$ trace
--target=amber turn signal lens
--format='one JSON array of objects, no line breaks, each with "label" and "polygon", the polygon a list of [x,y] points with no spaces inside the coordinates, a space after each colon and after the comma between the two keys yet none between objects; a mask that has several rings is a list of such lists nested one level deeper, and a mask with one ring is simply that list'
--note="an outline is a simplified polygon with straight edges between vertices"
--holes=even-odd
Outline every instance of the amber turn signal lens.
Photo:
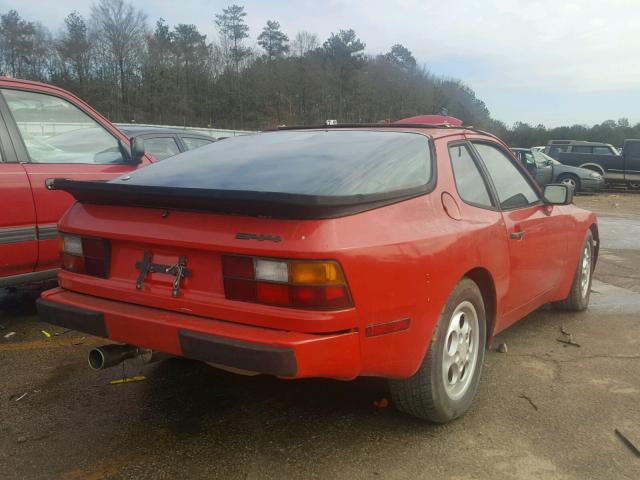
[{"label": "amber turn signal lens", "polygon": [[336,262],[289,262],[290,280],[292,284],[305,285],[340,285],[345,284],[344,276],[340,267]]}]

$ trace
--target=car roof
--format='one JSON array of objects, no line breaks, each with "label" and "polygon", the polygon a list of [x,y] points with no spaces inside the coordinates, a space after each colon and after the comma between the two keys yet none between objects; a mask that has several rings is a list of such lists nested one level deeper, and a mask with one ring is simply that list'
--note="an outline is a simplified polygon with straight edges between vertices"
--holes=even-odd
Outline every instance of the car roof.
[{"label": "car roof", "polygon": [[392,131],[418,133],[426,135],[434,139],[450,136],[470,134],[470,133],[490,137],[502,144],[505,143],[494,135],[485,131],[480,130],[470,126],[454,126],[447,124],[396,123],[391,124],[387,123],[379,123],[363,124],[355,123],[332,125],[287,126],[282,126],[266,131],[317,130],[349,130]]},{"label": "car roof", "polygon": [[548,144],[549,146],[558,145],[573,145],[596,146],[613,146],[607,143],[601,142],[588,141],[580,140],[550,140]]},{"label": "car roof", "polygon": [[165,134],[174,135],[178,134],[193,137],[207,139],[214,141],[217,139],[208,135],[187,130],[165,127],[145,126],[122,124],[115,124],[119,129],[129,136],[136,136],[146,134]]}]

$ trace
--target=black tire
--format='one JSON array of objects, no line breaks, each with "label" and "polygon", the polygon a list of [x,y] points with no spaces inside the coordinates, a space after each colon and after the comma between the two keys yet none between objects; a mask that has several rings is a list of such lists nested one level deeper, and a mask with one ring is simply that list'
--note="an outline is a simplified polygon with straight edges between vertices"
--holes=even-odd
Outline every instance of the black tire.
[{"label": "black tire", "polygon": [[[456,286],[451,293],[440,316],[428,350],[417,372],[405,380],[389,380],[392,399],[398,410],[413,416],[436,423],[446,423],[462,415],[469,409],[477,390],[481,374],[486,342],[486,319],[484,303],[481,293],[476,283],[465,277]],[[452,344],[447,337],[453,314],[462,306],[468,307],[468,303],[474,307],[477,319],[477,337],[470,331],[468,337],[472,337],[476,344],[473,352],[476,356],[470,378],[465,377],[465,366],[460,371],[460,379],[465,378],[466,386],[458,398],[452,398],[444,384],[452,384],[445,377],[443,369],[446,344],[449,342],[449,351]],[[461,319],[460,325],[469,320]],[[469,326],[474,322],[469,321]]]},{"label": "black tire", "polygon": [[[588,230],[580,250],[579,258],[570,292],[566,299],[553,303],[554,307],[560,310],[569,311],[582,311],[586,309],[589,303],[594,266],[593,257],[594,252],[593,237],[591,230]],[[584,268],[585,255],[588,253],[588,258],[589,266],[588,273]],[[587,273],[586,287],[583,287],[583,279]]]},{"label": "black tire", "polygon": [[581,192],[581,188],[580,179],[576,175],[570,174],[561,174],[558,178],[558,183],[565,184],[573,187],[575,193]]}]

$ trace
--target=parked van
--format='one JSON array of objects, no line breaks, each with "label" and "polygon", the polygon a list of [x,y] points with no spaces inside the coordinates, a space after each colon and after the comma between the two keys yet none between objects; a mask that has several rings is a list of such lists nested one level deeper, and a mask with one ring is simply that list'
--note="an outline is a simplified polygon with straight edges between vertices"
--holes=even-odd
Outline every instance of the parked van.
[{"label": "parked van", "polygon": [[552,140],[547,145],[545,153],[551,157],[566,165],[585,168],[596,172],[604,176],[605,181],[612,183],[622,183],[634,188],[640,188],[640,139],[626,139],[621,155],[614,146],[605,143],[569,140]]}]

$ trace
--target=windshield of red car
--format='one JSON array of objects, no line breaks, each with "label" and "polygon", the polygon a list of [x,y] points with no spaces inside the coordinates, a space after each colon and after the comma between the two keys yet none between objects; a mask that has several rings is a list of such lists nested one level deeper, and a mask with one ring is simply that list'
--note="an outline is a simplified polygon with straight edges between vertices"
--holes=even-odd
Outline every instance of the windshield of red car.
[{"label": "windshield of red car", "polygon": [[159,186],[224,190],[250,191],[327,196],[367,195],[400,191],[428,185],[432,175],[432,160],[428,136],[421,134],[390,131],[340,130],[303,130],[271,132],[230,138],[171,158],[132,173],[127,180],[117,179],[117,183],[125,182],[132,185]]}]

